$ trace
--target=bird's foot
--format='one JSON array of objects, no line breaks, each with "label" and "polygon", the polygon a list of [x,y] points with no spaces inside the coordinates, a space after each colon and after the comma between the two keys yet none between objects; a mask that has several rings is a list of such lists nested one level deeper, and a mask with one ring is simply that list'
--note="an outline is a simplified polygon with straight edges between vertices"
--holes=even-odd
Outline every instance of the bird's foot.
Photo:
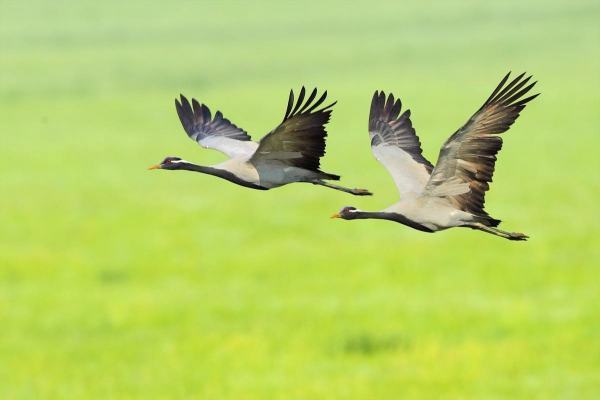
[{"label": "bird's foot", "polygon": [[526,235],[522,233],[514,232],[510,232],[509,235],[508,239],[510,240],[521,241],[526,241],[529,237]]},{"label": "bird's foot", "polygon": [[354,188],[356,189],[352,189],[351,193],[358,196],[370,196],[374,194],[372,193],[366,189]]}]

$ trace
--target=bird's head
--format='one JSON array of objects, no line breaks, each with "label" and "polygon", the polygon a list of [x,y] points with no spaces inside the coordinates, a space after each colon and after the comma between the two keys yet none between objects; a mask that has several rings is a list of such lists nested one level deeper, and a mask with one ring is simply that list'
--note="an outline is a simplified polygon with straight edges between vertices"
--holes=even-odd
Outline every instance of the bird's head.
[{"label": "bird's head", "polygon": [[356,208],[351,206],[348,206],[344,207],[338,212],[332,215],[331,218],[339,218],[347,220],[351,220],[356,218],[358,216],[357,212],[360,211]]},{"label": "bird's head", "polygon": [[164,159],[161,163],[154,165],[151,166],[147,169],[151,170],[156,169],[161,169],[174,170],[179,169],[183,166],[184,160],[178,157],[173,157],[169,156]]}]

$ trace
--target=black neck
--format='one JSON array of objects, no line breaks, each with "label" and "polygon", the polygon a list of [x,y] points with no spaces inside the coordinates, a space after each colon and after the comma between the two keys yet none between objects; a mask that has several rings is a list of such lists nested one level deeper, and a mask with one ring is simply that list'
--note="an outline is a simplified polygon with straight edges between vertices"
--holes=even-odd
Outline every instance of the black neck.
[{"label": "black neck", "polygon": [[400,223],[420,231],[427,232],[434,232],[425,226],[418,223],[398,213],[384,212],[353,211],[354,219],[381,219],[388,220]]},{"label": "black neck", "polygon": [[267,188],[244,180],[240,178],[234,174],[228,171],[221,169],[193,164],[192,163],[182,162],[180,165],[180,169],[182,169],[211,175],[216,176],[242,186],[251,188],[259,190],[267,190]]}]

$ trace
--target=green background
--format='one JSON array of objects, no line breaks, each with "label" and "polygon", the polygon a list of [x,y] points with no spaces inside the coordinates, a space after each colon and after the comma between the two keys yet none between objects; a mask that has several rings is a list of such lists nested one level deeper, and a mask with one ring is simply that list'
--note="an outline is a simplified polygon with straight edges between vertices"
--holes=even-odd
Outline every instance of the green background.
[{"label": "green background", "polygon": [[[190,399],[591,399],[600,397],[599,159],[600,5],[597,1],[419,2],[259,2],[10,1],[0,0],[0,399]],[[366,126],[371,95],[376,88],[394,92],[411,111],[427,157],[435,162],[440,144],[479,107],[507,70],[533,72],[542,95],[532,102],[506,136],[486,206],[491,215],[504,221],[502,228],[530,234],[528,243],[511,242],[476,231],[456,229],[430,235],[384,221],[333,221],[328,216],[347,204],[370,210],[383,209],[397,200],[396,190],[385,170],[371,156]],[[180,93],[199,98],[259,139],[282,119],[289,89],[303,85],[325,89],[339,102],[334,111],[323,170],[343,175],[342,184],[370,188],[375,197],[358,197],[301,183],[266,192],[249,190],[212,177],[186,172],[146,171],[145,167],[173,154],[204,165],[222,160],[219,153],[200,149],[182,131],[172,101]]]}]

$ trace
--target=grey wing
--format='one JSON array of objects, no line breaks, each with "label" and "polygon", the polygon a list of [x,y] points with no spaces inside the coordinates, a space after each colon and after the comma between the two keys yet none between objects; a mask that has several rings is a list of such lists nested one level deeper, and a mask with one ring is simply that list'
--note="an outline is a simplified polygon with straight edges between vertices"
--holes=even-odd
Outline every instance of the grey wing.
[{"label": "grey wing", "polygon": [[402,105],[400,100],[395,100],[393,94],[389,94],[386,101],[386,93],[376,91],[373,96],[371,105],[369,121],[369,133],[371,141],[371,149],[376,159],[388,170],[396,185],[401,196],[409,194],[420,194],[424,188],[429,179],[433,166],[422,154],[421,144],[410,119],[410,110],[406,110],[400,115]]},{"label": "grey wing", "polygon": [[303,86],[297,100],[294,102],[294,92],[290,91],[287,108],[282,122],[274,129],[260,140],[258,148],[250,160],[254,164],[275,163],[319,172],[320,159],[325,153],[325,149],[327,133],[325,127],[330,118],[331,112],[335,102],[319,108],[327,96],[326,90],[316,102],[317,88],[313,90],[305,101],[306,92]]},{"label": "grey wing", "polygon": [[523,79],[525,73],[521,74],[505,86],[510,74],[509,72],[502,80],[490,96],[476,113],[468,120],[466,124],[453,134],[442,146],[438,160],[430,179],[425,189],[425,193],[430,196],[445,197],[458,209],[474,214],[487,215],[484,210],[484,197],[492,178],[495,166],[496,156],[502,146],[502,138],[498,135],[508,130],[528,103],[540,94],[524,97],[537,82],[526,85],[532,76]]},{"label": "grey wing", "polygon": [[196,99],[192,99],[192,106],[185,96],[181,95],[179,100],[175,99],[175,104],[177,112],[184,129],[189,137],[203,147],[217,150],[232,158],[244,157],[249,158],[253,153],[257,147],[256,143],[251,141],[251,137],[242,129],[238,127],[225,118],[220,111],[216,112],[213,119],[209,108],[205,105],[199,103]]}]

